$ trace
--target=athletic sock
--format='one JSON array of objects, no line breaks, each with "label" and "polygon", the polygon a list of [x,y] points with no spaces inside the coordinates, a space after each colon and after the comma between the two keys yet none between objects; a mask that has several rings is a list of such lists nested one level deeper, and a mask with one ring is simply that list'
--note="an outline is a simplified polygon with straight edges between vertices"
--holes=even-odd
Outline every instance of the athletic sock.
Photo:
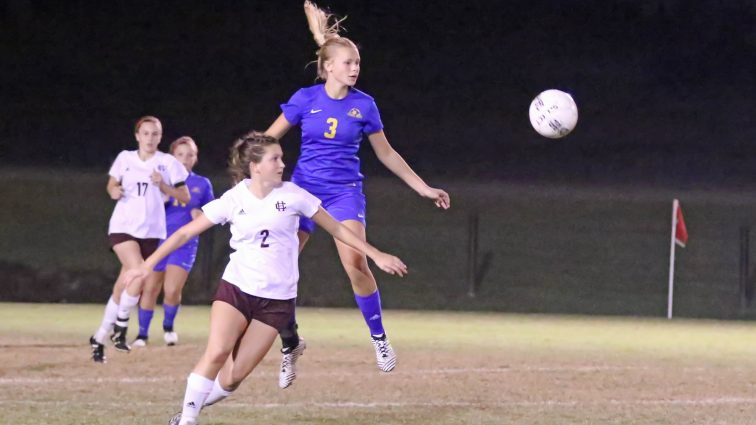
[{"label": "athletic sock", "polygon": [[371,335],[379,336],[385,334],[382,322],[382,315],[380,295],[378,289],[374,293],[368,296],[364,297],[355,294],[355,299],[370,330]]},{"label": "athletic sock", "polygon": [[94,338],[98,343],[103,344],[107,336],[111,333],[114,322],[115,323],[117,316],[118,306],[115,302],[112,296],[111,296],[108,301],[104,311],[103,318],[100,326],[96,332]]},{"label": "athletic sock", "polygon": [[230,396],[234,391],[228,391],[222,388],[222,386],[220,385],[218,377],[216,377],[211,390],[209,394],[204,403],[203,407],[210,406]]},{"label": "athletic sock", "polygon": [[150,325],[154,314],[154,310],[143,309],[139,306],[138,317],[139,325],[139,329],[138,338],[144,339],[148,339]]},{"label": "athletic sock", "polygon": [[[139,295],[133,296],[129,295],[125,290],[121,295],[120,302],[118,306],[118,311],[117,315],[118,322],[128,321],[130,315],[131,309],[137,305],[139,300]],[[120,323],[116,323],[120,326],[127,326]]]},{"label": "athletic sock", "polygon": [[191,373],[188,378],[182,410],[182,415],[180,424],[185,424],[187,420],[196,420],[204,404],[214,385],[213,381],[195,373]]},{"label": "athletic sock", "polygon": [[178,312],[180,305],[171,305],[163,303],[164,317],[163,323],[163,327],[164,331],[173,331],[174,323],[175,318]]}]

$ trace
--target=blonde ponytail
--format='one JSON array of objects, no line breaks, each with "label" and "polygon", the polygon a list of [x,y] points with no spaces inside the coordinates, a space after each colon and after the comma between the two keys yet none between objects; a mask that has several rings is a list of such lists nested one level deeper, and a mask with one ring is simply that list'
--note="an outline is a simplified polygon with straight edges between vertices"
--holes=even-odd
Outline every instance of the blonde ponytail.
[{"label": "blonde ponytail", "polygon": [[337,47],[342,47],[351,48],[358,50],[357,46],[352,41],[345,37],[340,36],[339,33],[343,29],[340,24],[347,18],[336,18],[335,15],[328,13],[321,9],[313,2],[306,0],[304,4],[304,8],[308,23],[309,28],[319,48],[316,54],[317,72],[318,78],[325,81],[327,77],[327,73],[325,69],[324,64],[331,58],[333,49]]},{"label": "blonde ponytail", "polygon": [[333,38],[339,38],[340,23],[347,18],[335,19],[335,23],[328,25],[331,18],[335,18],[334,14],[327,13],[321,9],[313,2],[306,0],[304,3],[304,9],[310,31],[319,47],[325,44],[328,39]]}]

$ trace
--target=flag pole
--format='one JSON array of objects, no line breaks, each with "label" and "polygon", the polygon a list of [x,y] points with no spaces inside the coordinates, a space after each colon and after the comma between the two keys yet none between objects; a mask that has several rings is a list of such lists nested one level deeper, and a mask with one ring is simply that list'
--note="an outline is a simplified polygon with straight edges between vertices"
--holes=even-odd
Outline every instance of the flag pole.
[{"label": "flag pole", "polygon": [[679,202],[677,198],[673,200],[671,233],[670,256],[669,276],[668,297],[667,319],[672,319],[673,303],[674,273],[675,251],[676,240],[675,242],[677,223],[677,210],[679,207]]}]

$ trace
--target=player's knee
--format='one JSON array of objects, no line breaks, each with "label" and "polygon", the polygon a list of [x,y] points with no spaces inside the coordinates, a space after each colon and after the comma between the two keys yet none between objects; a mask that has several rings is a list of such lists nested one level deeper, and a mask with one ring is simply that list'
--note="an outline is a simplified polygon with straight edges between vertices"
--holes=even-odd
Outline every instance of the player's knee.
[{"label": "player's knee", "polygon": [[206,360],[210,363],[222,366],[226,361],[231,353],[231,348],[227,349],[224,347],[212,347],[208,346],[205,355]]},{"label": "player's knee", "polygon": [[169,288],[165,287],[164,290],[164,302],[165,302],[171,305],[176,305],[180,304],[181,298],[181,289],[177,288]]}]

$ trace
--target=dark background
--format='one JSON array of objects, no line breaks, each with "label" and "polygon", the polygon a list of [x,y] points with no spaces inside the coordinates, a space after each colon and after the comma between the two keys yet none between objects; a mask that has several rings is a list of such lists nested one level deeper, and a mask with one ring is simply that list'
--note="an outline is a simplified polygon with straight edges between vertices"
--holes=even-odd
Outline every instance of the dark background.
[{"label": "dark background", "polygon": [[[390,141],[421,175],[521,181],[606,182],[661,184],[668,186],[749,186],[756,161],[756,83],[756,2],[747,0],[544,1],[536,0],[439,2],[387,1],[333,1],[320,3],[347,18],[344,25],[361,48],[363,69],[357,87],[376,97]],[[279,107],[297,88],[314,83],[314,45],[299,1],[193,2],[112,2],[7,0],[0,3],[0,82],[0,164],[86,167],[105,171],[120,150],[135,148],[132,125],[140,115],[158,115],[164,126],[163,148],[176,137],[190,134],[200,143],[201,174],[223,169],[228,145],[234,137],[251,128],[264,130],[280,112]],[[576,131],[565,139],[554,141],[540,137],[531,129],[526,112],[533,96],[550,87],[572,92],[581,113]],[[388,174],[370,153],[362,155],[367,176]],[[284,139],[290,166],[298,150],[298,131],[293,131]]]}]

